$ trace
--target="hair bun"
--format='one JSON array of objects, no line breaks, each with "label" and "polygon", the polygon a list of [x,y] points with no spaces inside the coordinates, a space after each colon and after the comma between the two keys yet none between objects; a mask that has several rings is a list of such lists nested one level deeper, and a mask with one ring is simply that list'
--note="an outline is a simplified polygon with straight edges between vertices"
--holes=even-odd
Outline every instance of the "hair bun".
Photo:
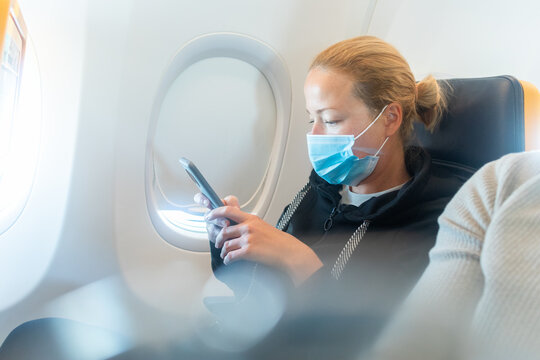
[{"label": "hair bun", "polygon": [[416,84],[416,110],[419,120],[424,124],[427,129],[432,130],[441,116],[446,107],[446,97],[441,87],[435,78],[431,74]]}]

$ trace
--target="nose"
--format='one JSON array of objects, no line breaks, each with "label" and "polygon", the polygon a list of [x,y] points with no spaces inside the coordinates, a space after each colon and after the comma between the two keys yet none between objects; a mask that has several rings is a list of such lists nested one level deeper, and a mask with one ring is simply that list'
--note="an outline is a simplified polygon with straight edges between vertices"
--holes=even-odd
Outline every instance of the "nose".
[{"label": "nose", "polygon": [[311,133],[313,135],[324,135],[325,133],[324,129],[324,125],[319,121],[314,121],[312,126]]}]

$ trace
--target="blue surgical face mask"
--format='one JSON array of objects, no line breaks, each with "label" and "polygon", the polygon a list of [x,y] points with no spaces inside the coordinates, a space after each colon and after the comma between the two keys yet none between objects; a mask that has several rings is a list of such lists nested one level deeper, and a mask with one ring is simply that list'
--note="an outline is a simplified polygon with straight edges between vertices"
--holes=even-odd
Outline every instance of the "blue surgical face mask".
[{"label": "blue surgical face mask", "polygon": [[354,155],[352,149],[356,139],[365,133],[379,118],[387,107],[386,105],[374,120],[369,124],[367,128],[355,137],[352,135],[315,135],[307,134],[307,143],[309,156],[314,169],[319,176],[331,184],[340,184],[356,186],[373,172],[379,159],[378,155],[382,148],[388,140],[388,136],[375,154],[360,158]]}]

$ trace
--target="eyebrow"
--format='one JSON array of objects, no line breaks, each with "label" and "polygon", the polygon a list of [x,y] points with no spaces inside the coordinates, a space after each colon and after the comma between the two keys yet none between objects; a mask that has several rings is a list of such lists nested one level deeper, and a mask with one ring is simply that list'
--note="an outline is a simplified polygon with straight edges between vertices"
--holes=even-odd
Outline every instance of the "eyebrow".
[{"label": "eyebrow", "polygon": [[[325,108],[323,108],[315,111],[315,113],[320,113],[327,110],[333,110],[338,111],[338,109],[329,107]],[[306,107],[306,112],[309,114],[310,113],[308,109]]]}]

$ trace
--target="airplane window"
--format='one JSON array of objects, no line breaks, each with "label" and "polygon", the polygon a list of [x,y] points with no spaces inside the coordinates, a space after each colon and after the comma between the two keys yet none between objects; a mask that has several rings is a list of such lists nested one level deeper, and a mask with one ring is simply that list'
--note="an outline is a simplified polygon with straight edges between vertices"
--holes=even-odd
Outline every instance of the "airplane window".
[{"label": "airplane window", "polygon": [[17,6],[8,11],[5,32],[2,36],[2,45],[0,75],[0,235],[12,226],[20,215],[28,199],[32,186],[38,159],[38,153],[41,135],[41,88],[39,68],[35,52],[26,30],[26,26]]},{"label": "airplane window", "polygon": [[158,205],[174,224],[187,230],[193,228],[198,229],[197,225],[203,226],[202,230],[205,231],[204,223],[198,224],[187,214],[196,214],[199,210],[188,205],[183,215],[172,215],[177,207],[192,203],[195,188],[178,161],[180,157],[185,156],[194,162],[204,174],[219,195],[235,194],[248,211],[252,210],[254,201],[249,201],[256,192],[265,175],[275,135],[275,103],[271,88],[262,74],[253,66],[243,61],[231,58],[217,57],[199,61],[188,68],[178,77],[169,90],[163,102],[154,141],[154,157],[156,184],[163,195]]},{"label": "airplane window", "polygon": [[24,40],[14,23],[13,18],[10,16],[7,23],[7,28],[4,40],[0,69],[0,179],[4,170],[8,155],[11,136],[11,131],[18,94],[22,69],[22,57]]},{"label": "airplane window", "polygon": [[[287,71],[280,62],[274,60],[278,57],[270,48],[253,39],[233,34],[216,34],[202,37],[193,51],[201,51],[203,56],[191,51],[189,45],[180,51],[167,74],[157,98],[150,132],[146,184],[148,210],[154,226],[165,240],[185,249],[204,251],[208,249],[206,229],[203,218],[204,210],[194,204],[193,195],[198,191],[178,161],[181,156],[193,161],[219,195],[223,197],[229,194],[236,195],[244,210],[263,217],[279,174],[279,165],[285,143],[290,111],[290,82]],[[216,44],[222,46],[229,43],[229,48],[212,50]],[[280,64],[277,69],[271,69],[272,64]]]}]

